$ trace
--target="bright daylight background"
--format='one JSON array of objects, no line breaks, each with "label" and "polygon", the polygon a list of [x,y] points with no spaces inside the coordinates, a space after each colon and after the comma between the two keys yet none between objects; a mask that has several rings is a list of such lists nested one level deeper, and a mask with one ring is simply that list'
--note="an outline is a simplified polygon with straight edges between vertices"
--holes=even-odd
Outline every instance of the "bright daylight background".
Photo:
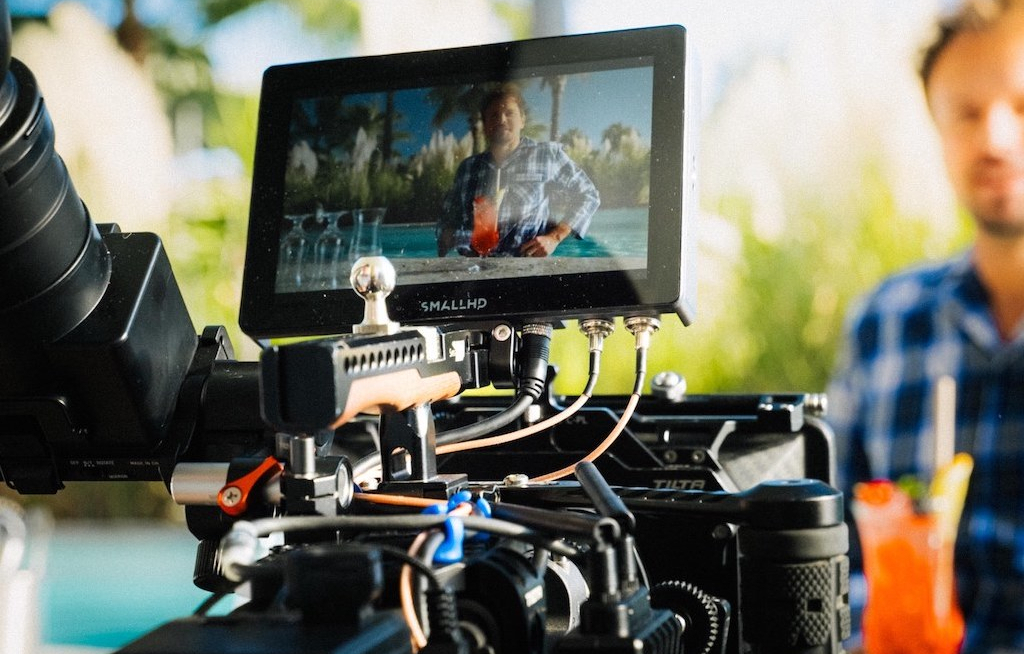
[{"label": "bright daylight background", "polygon": [[[260,75],[267,65],[307,59],[372,54],[669,23],[685,24],[700,51],[703,80],[698,321],[688,329],[669,317],[654,342],[650,371],[674,370],[687,376],[691,392],[822,391],[831,368],[842,318],[850,301],[896,267],[961,248],[970,235],[947,186],[914,71],[917,53],[943,0],[789,0],[769,3],[762,0],[298,0],[290,3],[252,0],[95,0],[54,4],[40,0],[8,0],[15,18],[14,51],[38,76],[56,128],[58,146],[96,222],[118,222],[125,231],[155,231],[164,238],[198,330],[208,324],[227,324],[241,359],[256,355],[236,326]],[[182,525],[174,523],[160,538],[177,549],[157,555],[166,578],[153,579],[153,558],[134,568],[127,537],[89,549],[95,531],[69,531],[64,516],[182,518],[162,489],[99,485],[69,489],[45,504],[57,520],[43,588],[42,639],[48,643],[112,647],[170,617],[186,614],[203,595],[190,595],[192,541]],[[574,395],[586,378],[583,337],[573,327],[557,334],[552,357],[561,369],[557,391]],[[607,346],[600,393],[626,393],[631,386],[631,339],[620,330]],[[93,571],[94,587],[71,586],[53,562]],[[155,586],[170,587],[173,598],[153,597]],[[138,617],[142,597],[154,598]]]}]

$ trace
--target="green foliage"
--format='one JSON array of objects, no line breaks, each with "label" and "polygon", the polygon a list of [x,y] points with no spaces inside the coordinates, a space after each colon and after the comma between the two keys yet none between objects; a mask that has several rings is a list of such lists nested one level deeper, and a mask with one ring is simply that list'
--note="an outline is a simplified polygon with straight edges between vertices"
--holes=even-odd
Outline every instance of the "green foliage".
[{"label": "green foliage", "polygon": [[240,12],[245,10],[258,3],[261,0],[202,0],[199,5],[208,22],[213,23],[219,22]]},{"label": "green foliage", "polygon": [[[328,35],[345,35],[358,34],[360,26],[360,18],[359,3],[355,0],[289,0],[289,4],[303,19],[304,24],[311,32]],[[257,5],[265,4],[265,0],[200,0],[199,6],[208,23],[215,24],[248,10]]]},{"label": "green foliage", "polygon": [[650,189],[650,164],[649,149],[624,153],[613,152],[594,155],[586,158],[583,167],[601,192],[601,206],[607,209],[642,206],[648,204]]},{"label": "green foliage", "polygon": [[494,11],[509,27],[513,39],[525,39],[533,36],[532,16],[530,3],[522,2],[495,0],[493,4]]},{"label": "green foliage", "polygon": [[606,209],[644,206],[649,203],[650,183],[650,147],[640,139],[635,129],[616,123],[605,130],[603,142],[600,149],[595,148],[581,131],[574,128],[563,134],[560,140],[568,156],[580,165],[601,192],[601,206]]},{"label": "green foliage", "polygon": [[355,0],[299,0],[297,3],[300,8],[300,13],[303,17],[303,25],[312,32],[327,35],[345,35],[358,34],[361,24],[359,2]]},{"label": "green foliage", "polygon": [[175,40],[167,29],[153,29],[150,34],[149,51],[145,64],[147,71],[153,80],[165,101],[169,115],[173,115],[177,109],[187,102],[198,103],[203,110],[212,109],[215,95],[214,83],[208,57],[201,46],[193,44],[184,44]]},{"label": "green foliage", "polygon": [[326,161],[318,167],[317,175],[311,179],[298,170],[292,169],[287,171],[285,180],[288,190],[285,200],[284,210],[285,214],[311,213],[319,206],[326,210],[351,209],[363,207],[387,206],[392,220],[400,220],[399,216],[408,213],[410,208],[422,204],[422,199],[415,198],[413,191],[414,179],[392,168],[386,167],[375,169],[360,167],[333,161]]},{"label": "green foliage", "polygon": [[454,183],[455,173],[454,167],[442,157],[435,156],[433,157],[424,157],[421,163],[420,173],[412,176],[411,183],[411,197],[416,199],[421,206],[441,208],[444,196]]},{"label": "green foliage", "polygon": [[167,250],[186,303],[198,332],[208,325],[224,325],[234,345],[238,358],[252,360],[256,355],[256,348],[238,328],[238,308],[240,304],[241,274],[244,267],[249,185],[243,181],[212,180],[201,184],[176,206],[167,240]]},{"label": "green foliage", "polygon": [[213,98],[210,110],[206,113],[204,127],[207,148],[227,147],[237,155],[243,164],[246,178],[251,179],[253,171],[253,159],[255,148],[259,104],[258,97],[218,92]]}]

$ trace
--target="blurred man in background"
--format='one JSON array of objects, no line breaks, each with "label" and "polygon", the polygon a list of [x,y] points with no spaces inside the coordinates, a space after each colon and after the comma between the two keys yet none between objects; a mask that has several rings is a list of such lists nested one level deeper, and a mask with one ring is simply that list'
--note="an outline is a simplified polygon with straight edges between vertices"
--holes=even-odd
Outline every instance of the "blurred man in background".
[{"label": "blurred man in background", "polygon": [[941,376],[952,376],[957,384],[955,449],[973,455],[974,467],[957,542],[956,565],[960,602],[968,621],[964,652],[1024,652],[1024,319],[1024,0],[970,0],[940,24],[937,38],[925,51],[920,71],[928,106],[939,135],[949,178],[959,199],[977,225],[973,247],[958,257],[895,274],[870,293],[849,316],[845,355],[829,392],[844,490],[849,491],[855,482],[878,478],[898,479],[911,473],[927,480],[931,455],[935,388]]}]

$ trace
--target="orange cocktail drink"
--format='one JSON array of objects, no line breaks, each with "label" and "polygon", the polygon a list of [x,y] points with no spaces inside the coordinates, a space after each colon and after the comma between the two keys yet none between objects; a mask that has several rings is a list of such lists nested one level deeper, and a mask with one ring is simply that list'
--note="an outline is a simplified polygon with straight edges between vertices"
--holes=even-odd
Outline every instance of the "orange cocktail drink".
[{"label": "orange cocktail drink", "polygon": [[862,625],[866,654],[954,654],[959,651],[964,635],[964,620],[956,599],[953,554],[955,531],[948,530],[948,517],[938,511],[917,509],[909,495],[890,481],[877,481],[856,485],[852,507],[861,544],[868,594]]},{"label": "orange cocktail drink", "polygon": [[474,222],[470,243],[473,250],[481,257],[486,256],[497,246],[500,239],[498,228],[498,211],[497,204],[490,198],[486,196],[479,196],[473,199]]}]

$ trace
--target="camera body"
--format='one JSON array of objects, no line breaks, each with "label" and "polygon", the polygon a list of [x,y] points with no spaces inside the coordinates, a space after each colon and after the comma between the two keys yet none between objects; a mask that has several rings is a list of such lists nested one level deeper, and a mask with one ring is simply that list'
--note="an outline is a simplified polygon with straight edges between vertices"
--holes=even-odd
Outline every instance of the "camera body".
[{"label": "camera body", "polygon": [[[259,362],[236,361],[223,329],[212,327],[196,335],[159,237],[94,224],[53,147],[53,129],[30,70],[9,57],[9,21],[5,20],[0,118],[0,476],[20,493],[56,493],[67,480],[160,480],[184,510],[198,542],[195,583],[219,597],[244,590],[248,602],[224,616],[202,611],[169,623],[120,650],[127,654],[261,652],[840,652],[850,630],[842,496],[832,488],[834,453],[815,398],[800,395],[641,397],[651,336],[665,311],[692,320],[696,91],[692,50],[684,29],[668,27],[285,67],[268,70],[263,93],[242,309],[243,325],[252,337],[317,335],[315,340],[266,347]],[[559,80],[559,88],[598,93],[632,129],[622,141],[557,160],[588,178],[602,200],[574,223],[576,241],[549,258],[425,256],[418,240],[444,231],[419,215],[446,177],[427,178],[428,151],[380,141],[365,161],[334,138],[345,111],[389,102],[393,119],[427,116],[441,97],[477,98],[487,88],[512,82],[537,106],[537,89]],[[581,408],[551,394],[550,329],[580,318],[596,380],[602,340],[618,315],[637,338],[637,388],[629,397],[594,397]],[[533,429],[540,434],[493,451],[464,451],[461,444],[511,429]],[[542,173],[509,170],[494,199],[501,222],[500,204]],[[636,187],[618,195],[600,171],[610,162],[638,173]],[[576,141],[537,146],[553,158],[583,142],[594,117],[581,114]],[[348,176],[353,195],[328,190],[312,168]],[[464,395],[463,391],[486,386],[514,390],[514,398]],[[608,431],[607,448],[588,455],[595,439]],[[548,210],[569,210],[566,198],[554,196]],[[576,481],[545,477],[559,466]],[[481,118],[469,104],[458,120]]]}]

